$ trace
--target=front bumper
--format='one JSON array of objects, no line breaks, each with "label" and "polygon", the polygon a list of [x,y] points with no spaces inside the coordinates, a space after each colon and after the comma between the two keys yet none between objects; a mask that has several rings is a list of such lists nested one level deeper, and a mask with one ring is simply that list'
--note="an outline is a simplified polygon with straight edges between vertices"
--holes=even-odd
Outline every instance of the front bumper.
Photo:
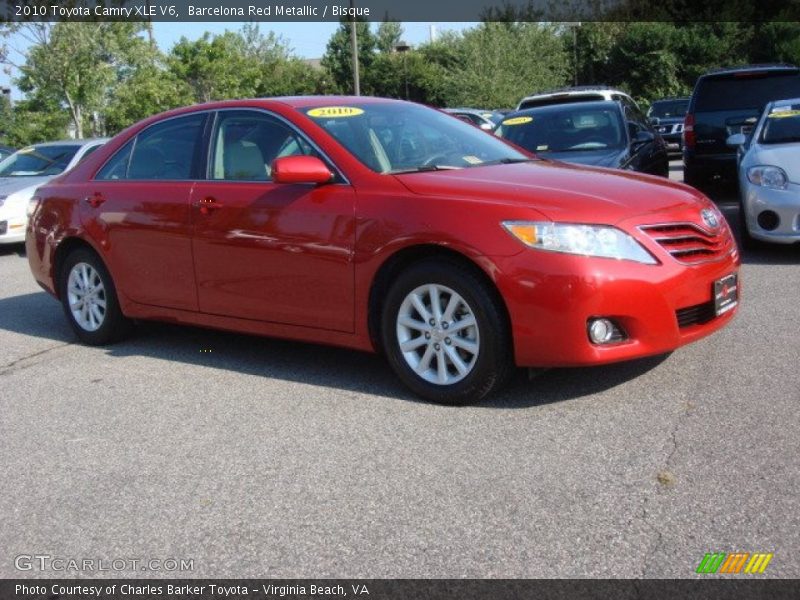
[{"label": "front bumper", "polygon": [[[770,189],[750,183],[743,175],[740,179],[740,186],[746,225],[751,236],[756,239],[771,243],[788,244],[800,242],[800,184],[789,183],[786,190]],[[765,230],[758,224],[758,216],[765,211],[772,211],[779,217],[778,226],[772,230]]]},{"label": "front bumper", "polygon": [[[738,271],[739,260],[736,249],[720,260],[692,265],[682,264],[667,254],[658,254],[660,265],[645,265],[628,261],[587,257],[530,250],[499,261],[500,272],[497,282],[506,301],[512,323],[516,365],[527,367],[585,366],[610,363],[666,353],[717,331],[733,320],[737,308],[715,317],[713,299],[713,282]],[[611,345],[596,345],[590,342],[587,332],[588,320],[595,317],[610,318],[624,329],[627,339]]]},{"label": "front bumper", "polygon": [[727,180],[736,180],[738,171],[737,168],[737,159],[736,154],[697,154],[693,149],[691,151],[684,147],[683,152],[683,161],[685,169],[690,177],[708,180],[718,177]]}]

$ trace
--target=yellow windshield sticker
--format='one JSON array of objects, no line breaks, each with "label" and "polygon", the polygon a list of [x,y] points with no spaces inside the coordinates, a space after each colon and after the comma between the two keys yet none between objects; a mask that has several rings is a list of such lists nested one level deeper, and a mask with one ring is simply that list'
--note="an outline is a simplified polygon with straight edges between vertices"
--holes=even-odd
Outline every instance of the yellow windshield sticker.
[{"label": "yellow windshield sticker", "polygon": [[479,158],[476,156],[471,155],[467,155],[462,157],[464,161],[470,164],[481,164],[483,161]]},{"label": "yellow windshield sticker", "polygon": [[341,118],[357,116],[363,114],[364,110],[356,107],[338,106],[334,106],[330,107],[321,107],[312,109],[306,112],[308,116],[316,118]]},{"label": "yellow windshield sticker", "polygon": [[768,115],[768,118],[778,118],[795,117],[800,116],[800,110],[777,110]]},{"label": "yellow windshield sticker", "polygon": [[522,116],[508,119],[503,121],[501,125],[507,126],[520,125],[532,122],[534,117],[526,116]]}]

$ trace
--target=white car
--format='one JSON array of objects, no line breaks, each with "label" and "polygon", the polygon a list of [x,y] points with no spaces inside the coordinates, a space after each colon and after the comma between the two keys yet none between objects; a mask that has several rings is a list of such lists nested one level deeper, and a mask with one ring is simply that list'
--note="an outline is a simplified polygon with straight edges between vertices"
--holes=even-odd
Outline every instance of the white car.
[{"label": "white car", "polygon": [[524,98],[520,101],[516,109],[516,111],[542,106],[588,101],[616,101],[640,111],[635,101],[626,93],[620,90],[601,86],[573,86],[535,94]]},{"label": "white car", "polygon": [[740,229],[743,246],[752,246],[754,241],[788,244],[800,242],[800,98],[775,101],[768,103],[750,135],[739,133],[729,136],[726,143],[730,146],[739,147],[738,173],[740,185]]},{"label": "white car", "polygon": [[29,201],[38,187],[79,163],[85,157],[105,143],[106,137],[86,140],[72,140],[35,144],[19,150],[0,162],[0,244],[20,243],[24,241],[28,217],[27,210]]}]

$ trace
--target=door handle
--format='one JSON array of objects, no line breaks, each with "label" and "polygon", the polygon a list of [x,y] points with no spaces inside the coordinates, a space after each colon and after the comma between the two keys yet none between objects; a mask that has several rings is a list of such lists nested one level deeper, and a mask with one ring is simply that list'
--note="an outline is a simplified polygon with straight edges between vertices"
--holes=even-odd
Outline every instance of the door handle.
[{"label": "door handle", "polygon": [[213,197],[209,196],[202,199],[193,203],[193,207],[199,208],[199,212],[204,215],[208,215],[215,210],[221,208],[222,205]]},{"label": "door handle", "polygon": [[85,197],[85,202],[89,204],[93,208],[97,208],[103,204],[106,200],[104,196],[101,193],[97,192],[93,195]]}]

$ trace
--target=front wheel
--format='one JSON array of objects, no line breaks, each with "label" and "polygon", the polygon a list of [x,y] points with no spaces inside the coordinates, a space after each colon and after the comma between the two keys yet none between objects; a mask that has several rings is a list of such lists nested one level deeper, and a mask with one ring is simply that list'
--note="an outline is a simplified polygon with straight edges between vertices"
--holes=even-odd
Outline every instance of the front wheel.
[{"label": "front wheel", "polygon": [[60,279],[60,296],[66,317],[78,337],[85,343],[91,345],[103,345],[117,341],[129,334],[132,329],[132,322],[122,314],[113,281],[106,267],[97,255],[89,249],[81,248],[70,253],[64,262]]},{"label": "front wheel", "polygon": [[418,395],[437,403],[459,405],[480,400],[501,386],[513,371],[510,334],[504,310],[495,292],[481,277],[459,263],[442,260],[428,260],[416,264],[400,274],[388,293],[382,319],[382,339],[385,352],[392,367],[400,379]]}]

